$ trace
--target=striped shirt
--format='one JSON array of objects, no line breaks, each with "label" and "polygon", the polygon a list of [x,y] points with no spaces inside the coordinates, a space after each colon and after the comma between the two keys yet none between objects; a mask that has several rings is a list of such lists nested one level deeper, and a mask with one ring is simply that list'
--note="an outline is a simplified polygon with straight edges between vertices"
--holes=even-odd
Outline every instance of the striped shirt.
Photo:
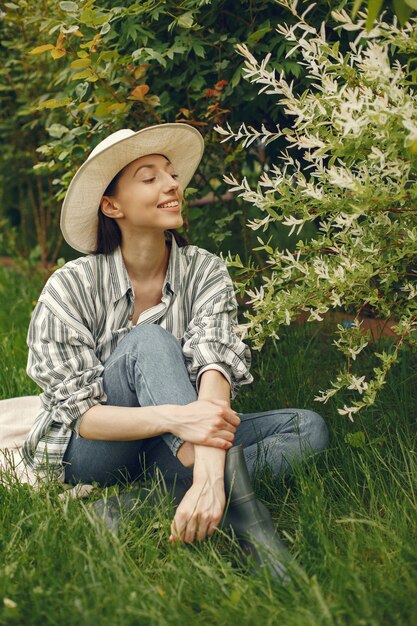
[{"label": "striped shirt", "polygon": [[[73,430],[78,438],[81,418],[90,407],[108,401],[102,385],[104,364],[119,343],[133,327],[134,293],[119,245],[111,254],[90,254],[68,262],[51,275],[44,286],[31,316],[26,340],[29,350],[26,372],[42,389],[40,410],[22,448],[22,460],[41,480],[52,473],[64,483],[64,468],[62,461]],[[171,242],[170,257],[163,287],[161,302],[140,313],[137,324],[158,324],[173,334],[180,342],[190,380],[198,392],[200,376],[208,369],[216,369],[222,372],[231,385],[231,399],[235,399],[239,386],[252,383],[250,349],[237,334],[237,304],[233,284],[224,261],[216,255],[194,245],[178,246],[171,232],[166,230],[166,239]]]}]

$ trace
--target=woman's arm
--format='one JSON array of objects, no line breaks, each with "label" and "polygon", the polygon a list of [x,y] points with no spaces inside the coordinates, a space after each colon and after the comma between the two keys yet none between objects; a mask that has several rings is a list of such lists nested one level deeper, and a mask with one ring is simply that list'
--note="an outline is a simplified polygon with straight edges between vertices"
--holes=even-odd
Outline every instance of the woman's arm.
[{"label": "woman's arm", "polygon": [[160,435],[174,428],[172,416],[177,409],[176,405],[167,405],[136,407],[117,406],[98,404],[86,410],[80,421],[78,433],[82,438],[118,441],[145,439]]},{"label": "woman's arm", "polygon": [[[195,540],[201,541],[212,535],[223,514],[225,505],[224,468],[226,451],[195,444],[194,449],[194,460],[193,485],[185,495],[178,507],[171,525],[170,543],[174,543],[180,539],[189,544]],[[230,407],[230,384],[218,370],[206,370],[200,378],[199,399],[212,400],[222,400]]]},{"label": "woman's arm", "polygon": [[[216,473],[221,475],[224,462],[225,450],[219,449],[219,452],[223,452],[223,456],[220,454],[212,454],[212,451],[208,450],[207,446],[194,444],[186,440],[178,450],[177,455],[178,459],[187,467],[193,466],[197,456],[197,463],[194,469],[194,476],[202,473],[209,468]],[[230,384],[222,374],[217,370],[207,370],[200,376],[200,381],[204,380],[204,384],[199,387],[198,394],[199,400],[203,399],[214,400],[212,399],[223,400],[230,408]]]}]

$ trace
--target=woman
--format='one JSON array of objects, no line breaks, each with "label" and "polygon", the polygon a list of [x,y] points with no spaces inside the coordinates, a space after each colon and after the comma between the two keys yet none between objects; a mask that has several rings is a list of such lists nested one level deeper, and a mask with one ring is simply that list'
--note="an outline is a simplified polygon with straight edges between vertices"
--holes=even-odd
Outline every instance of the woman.
[{"label": "woman", "polygon": [[124,128],[108,136],[96,146],[71,181],[62,207],[61,228],[65,239],[73,248],[87,254],[67,263],[52,274],[44,287],[32,315],[27,338],[29,350],[27,374],[43,388],[41,410],[23,448],[25,462],[41,476],[53,470],[66,483],[97,481],[101,485],[134,479],[158,466],[167,478],[178,477],[188,488],[172,520],[170,541],[200,541],[213,534],[225,508],[224,468],[227,449],[242,444],[249,474],[252,479],[261,441],[264,462],[268,462],[275,474],[286,471],[307,452],[319,451],[328,445],[328,430],[321,416],[305,409],[281,409],[238,415],[229,405],[241,385],[252,383],[250,350],[234,331],[237,321],[237,305],[232,282],[222,259],[206,250],[190,244],[175,230],[183,225],[181,210],[183,194],[203,155],[204,143],[201,133],[187,124],[169,123],[148,127],[136,132]]}]

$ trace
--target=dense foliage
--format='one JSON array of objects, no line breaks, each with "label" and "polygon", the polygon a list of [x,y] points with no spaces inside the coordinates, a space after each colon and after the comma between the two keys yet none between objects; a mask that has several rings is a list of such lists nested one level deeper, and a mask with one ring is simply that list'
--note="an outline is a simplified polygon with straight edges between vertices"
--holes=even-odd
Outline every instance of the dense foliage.
[{"label": "dense foliage", "polygon": [[[314,399],[324,402],[341,390],[351,390],[354,397],[338,411],[350,418],[362,408],[373,403],[377,393],[385,383],[387,371],[399,360],[401,350],[417,348],[417,180],[417,96],[415,90],[415,71],[410,63],[401,63],[402,56],[417,51],[417,20],[413,17],[404,28],[378,20],[370,31],[365,29],[366,14],[355,24],[345,11],[333,11],[333,16],[347,32],[358,31],[349,53],[341,54],[338,43],[327,42],[325,23],[318,30],[305,20],[312,5],[300,17],[290,1],[282,0],[281,4],[288,7],[298,18],[297,25],[279,24],[276,28],[294,45],[290,55],[299,50],[312,85],[301,93],[269,64],[271,53],[259,62],[244,44],[237,49],[245,59],[245,77],[278,102],[293,119],[290,127],[269,131],[263,126],[258,130],[242,124],[237,132],[219,125],[215,128],[224,141],[240,142],[246,149],[256,137],[267,145],[282,136],[289,144],[280,157],[285,166],[275,164],[263,172],[254,190],[245,178],[239,182],[232,173],[223,177],[231,189],[264,214],[248,223],[248,227],[268,233],[271,224],[278,221],[298,234],[306,222],[316,221],[319,225],[317,235],[310,240],[298,239],[294,253],[258,238],[266,257],[263,267],[243,263],[238,255],[228,255],[228,265],[239,268],[239,289],[250,297],[252,310],[244,313],[249,322],[241,325],[242,335],[251,337],[256,348],[260,350],[269,336],[279,340],[278,330],[293,320],[301,310],[309,312],[308,320],[322,320],[325,312],[339,308],[357,313],[353,327],[337,326],[336,347],[347,357],[347,364],[335,377],[330,388]],[[359,316],[365,307],[370,307],[383,320],[393,319],[396,338],[390,350],[372,354],[380,361],[369,380],[361,373],[361,354],[369,343],[370,332],[362,332]],[[308,167],[302,168],[289,149],[295,145],[299,148]]]},{"label": "dense foliage", "polygon": [[[19,228],[20,253],[24,256],[37,253],[42,263],[55,262],[59,254],[69,258],[75,253],[63,242],[59,229],[59,215],[63,197],[72,176],[94,146],[109,133],[123,127],[136,129],[156,123],[182,121],[197,127],[204,135],[206,151],[196,176],[186,193],[185,230],[191,241],[216,250],[236,239],[239,252],[245,255],[252,244],[250,231],[245,228],[248,207],[228,193],[218,164],[250,177],[260,173],[265,156],[261,146],[247,154],[239,148],[220,144],[212,126],[226,120],[261,120],[269,126],[275,126],[277,111],[268,98],[256,98],[256,88],[241,79],[242,65],[233,47],[243,42],[263,54],[273,50],[277,70],[283,69],[303,82],[301,65],[291,59],[284,59],[289,45],[274,26],[281,19],[282,9],[274,0],[263,0],[257,3],[234,0],[188,0],[182,3],[156,1],[114,3],[106,1],[62,2],[50,0],[35,4],[22,0],[5,3],[1,17],[3,34],[0,46],[1,115],[0,132],[4,149],[1,156],[2,215]],[[317,19],[326,18],[328,6],[317,12]]]}]

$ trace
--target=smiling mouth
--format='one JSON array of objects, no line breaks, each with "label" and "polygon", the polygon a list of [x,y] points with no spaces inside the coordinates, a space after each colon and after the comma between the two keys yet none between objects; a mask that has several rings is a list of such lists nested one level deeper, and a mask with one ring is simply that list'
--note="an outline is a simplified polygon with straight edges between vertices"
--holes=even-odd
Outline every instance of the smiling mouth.
[{"label": "smiling mouth", "polygon": [[179,210],[180,206],[178,201],[174,201],[176,202],[171,202],[161,206],[156,207],[162,210],[176,212]]}]

